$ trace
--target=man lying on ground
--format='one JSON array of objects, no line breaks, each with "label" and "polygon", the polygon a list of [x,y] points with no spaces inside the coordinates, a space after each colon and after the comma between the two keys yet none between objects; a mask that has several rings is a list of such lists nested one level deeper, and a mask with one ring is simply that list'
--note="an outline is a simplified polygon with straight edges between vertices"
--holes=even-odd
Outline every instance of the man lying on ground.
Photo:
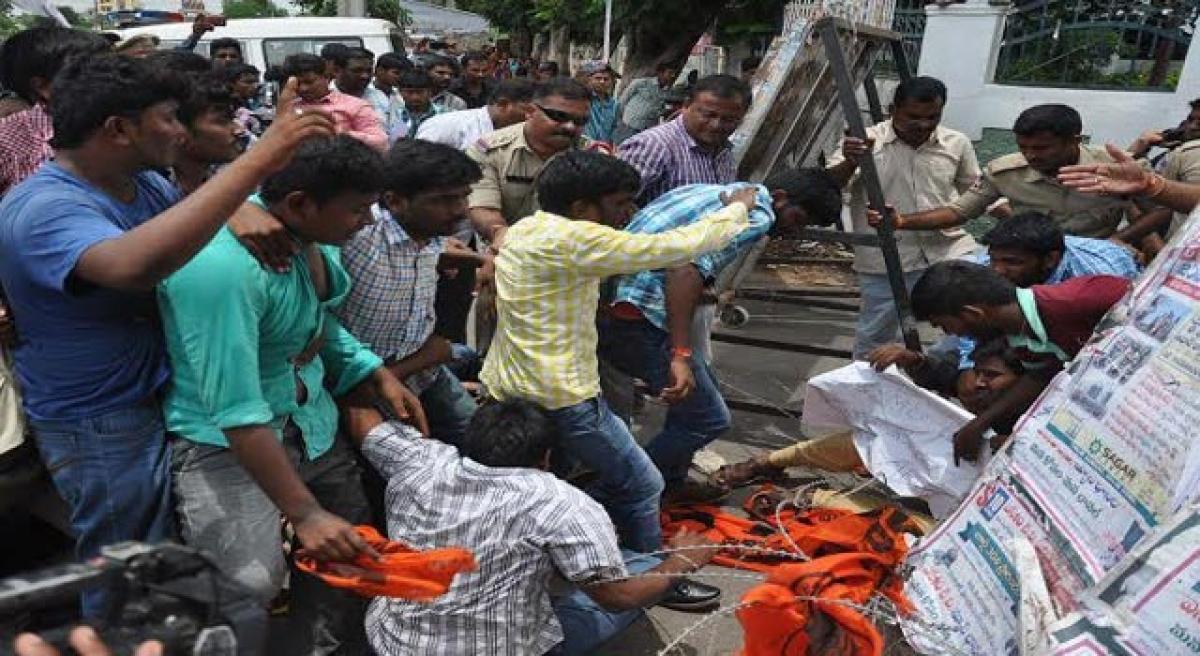
[{"label": "man lying on ground", "polygon": [[[851,431],[843,431],[828,436],[799,442],[794,445],[773,451],[761,453],[746,461],[724,466],[714,476],[715,482],[729,489],[750,484],[758,480],[779,478],[787,467],[809,467],[827,471],[844,472],[861,470],[864,464],[854,445]],[[1014,385],[1025,372],[1025,367],[1012,349],[1002,340],[995,340],[975,349],[973,368],[965,371],[956,381],[955,396],[969,412],[979,414]],[[996,447],[1010,434],[1021,413],[1011,412],[998,418],[990,425],[998,437],[995,441]]]},{"label": "man lying on ground", "polygon": [[[560,655],[588,654],[629,625],[673,588],[683,575],[694,572],[714,557],[717,546],[697,534],[681,534],[670,545],[683,550],[663,559],[620,550],[616,532],[604,509],[581,491],[549,473],[551,456],[559,447],[554,420],[543,409],[523,400],[487,403],[476,412],[459,449],[427,438],[408,425],[385,421],[375,410],[349,407],[342,409],[346,430],[368,460],[386,479],[387,535],[419,549],[456,545],[471,549],[479,566],[477,571],[458,575],[448,593],[429,604],[381,597],[370,603],[366,624],[371,647],[382,656],[417,654]],[[630,573],[650,572],[653,576],[630,578]],[[557,578],[562,595],[550,591]]]}]

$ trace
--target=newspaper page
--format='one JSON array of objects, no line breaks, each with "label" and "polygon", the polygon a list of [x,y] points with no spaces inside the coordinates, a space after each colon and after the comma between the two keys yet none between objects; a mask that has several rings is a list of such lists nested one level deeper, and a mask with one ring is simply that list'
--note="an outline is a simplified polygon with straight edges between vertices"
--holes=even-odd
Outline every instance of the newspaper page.
[{"label": "newspaper page", "polygon": [[1155,656],[1200,654],[1200,515],[1194,509],[1181,513],[1173,522],[1160,528],[1084,596],[1085,611],[1070,616],[1051,630],[1056,644],[1052,653],[1058,656],[1082,656],[1087,654],[1121,656],[1155,655]]},{"label": "newspaper page", "polygon": [[[1018,537],[1033,546],[1058,618],[1081,610],[1083,598],[1178,509],[1196,499],[1200,481],[1200,456],[1193,442],[1200,420],[1200,248],[1183,245],[1200,241],[1200,222],[1193,218],[1123,300],[1108,315],[1089,344],[1053,383],[1018,425],[1011,440],[970,499],[937,530],[914,548],[908,563],[914,567],[906,591],[918,607],[917,620],[905,626],[906,635],[921,653],[1018,654],[1018,636],[1029,634],[1029,627],[1017,626],[1024,574],[1014,570],[1013,545]],[[929,630],[927,624],[951,626],[949,635]]]},{"label": "newspaper page", "polygon": [[919,497],[927,502],[935,518],[945,517],[962,501],[981,473],[981,464],[963,462],[957,467],[953,461],[952,435],[974,417],[968,411],[916,385],[894,367],[879,373],[866,363],[858,362],[808,380],[802,416],[806,426],[841,429],[851,428],[856,449],[870,473],[899,495]]}]

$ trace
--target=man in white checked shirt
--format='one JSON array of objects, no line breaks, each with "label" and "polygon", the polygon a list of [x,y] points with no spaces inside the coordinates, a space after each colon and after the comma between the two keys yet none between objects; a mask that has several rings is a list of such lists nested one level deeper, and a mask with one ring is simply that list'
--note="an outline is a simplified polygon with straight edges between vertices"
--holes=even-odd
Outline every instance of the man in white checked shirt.
[{"label": "man in white checked shirt", "polygon": [[[380,597],[371,602],[365,626],[371,646],[380,656],[459,655],[568,656],[588,654],[636,620],[644,608],[657,602],[684,575],[697,570],[715,555],[716,545],[699,535],[683,533],[671,541],[672,553],[664,558],[621,551],[606,511],[584,493],[546,471],[557,444],[553,422],[544,410],[524,400],[489,403],[478,410],[459,449],[423,438],[414,428],[395,422],[384,423],[376,411],[344,408],[345,429],[372,465],[387,479],[387,536],[420,549],[454,545],[471,549],[479,566],[477,571],[458,575],[447,594],[428,604]],[[650,571],[654,576],[629,578],[631,573]]]},{"label": "man in white checked shirt", "polygon": [[375,223],[358,232],[342,249],[342,261],[353,281],[352,290],[336,312],[346,328],[385,360],[390,370],[419,396],[434,438],[458,445],[476,405],[446,365],[453,358],[450,341],[434,333],[436,321],[435,301],[439,277],[439,262],[459,267],[481,266],[485,257],[445,239],[466,215],[470,185],[482,177],[479,165],[451,146],[417,140],[398,141],[389,152],[382,201],[373,208]]}]

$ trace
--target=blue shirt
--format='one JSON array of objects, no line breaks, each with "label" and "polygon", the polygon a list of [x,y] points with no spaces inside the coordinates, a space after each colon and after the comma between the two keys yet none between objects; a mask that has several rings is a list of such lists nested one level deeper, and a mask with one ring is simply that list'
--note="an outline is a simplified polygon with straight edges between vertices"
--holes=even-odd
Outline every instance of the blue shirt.
[{"label": "blue shirt", "polygon": [[[661,196],[638,212],[625,230],[635,233],[657,234],[693,224],[725,207],[721,199],[722,192],[731,193],[745,185],[724,185],[697,184],[680,187]],[[756,206],[749,213],[749,227],[740,233],[725,248],[702,255],[693,262],[707,283],[713,283],[724,268],[735,261],[742,253],[769,232],[775,220],[771,198],[766,188],[759,185]],[[666,331],[666,278],[664,270],[654,270],[621,277],[618,281],[613,301],[630,303],[639,309],[648,321]]]},{"label": "blue shirt", "polygon": [[613,96],[603,100],[597,96],[593,95],[590,105],[590,119],[582,134],[587,137],[596,141],[612,143],[615,130],[618,124],[620,113],[620,103]]},{"label": "blue shirt", "polygon": [[[1141,268],[1128,249],[1105,239],[1065,236],[1065,248],[1059,265],[1042,284],[1047,285],[1057,284],[1077,277],[1093,275],[1112,275],[1132,280],[1141,273]],[[972,354],[976,346],[974,339],[959,336],[958,345],[960,360],[960,369],[973,368]],[[986,266],[990,264],[990,254],[985,250],[976,256],[976,262]]]},{"label": "blue shirt", "polygon": [[96,243],[122,235],[172,206],[181,194],[158,173],[144,172],[135,175],[136,198],[129,204],[123,203],[51,162],[6,195],[0,205],[0,281],[7,295],[21,341],[15,352],[17,375],[23,390],[25,408],[31,417],[42,420],[72,420],[95,416],[142,402],[164,383],[169,375],[154,292],[134,293],[95,287],[71,276],[81,255]]}]

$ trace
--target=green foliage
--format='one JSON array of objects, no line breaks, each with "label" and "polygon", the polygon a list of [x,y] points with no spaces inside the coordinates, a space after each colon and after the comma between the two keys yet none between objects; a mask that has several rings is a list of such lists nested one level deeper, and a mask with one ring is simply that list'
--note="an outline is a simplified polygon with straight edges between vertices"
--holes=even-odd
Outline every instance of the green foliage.
[{"label": "green foliage", "polygon": [[1039,83],[1058,82],[1070,84],[1099,84],[1104,76],[1101,70],[1108,65],[1114,55],[1118,57],[1128,56],[1128,48],[1120,41],[1120,33],[1114,30],[1098,29],[1083,29],[1079,30],[1063,30],[1059,39],[1040,39],[1024,49],[1018,59],[1003,62],[997,72],[997,80],[1004,82],[1030,82]]},{"label": "green foliage", "polygon": [[[367,17],[389,20],[401,25],[411,22],[411,17],[408,11],[401,7],[398,0],[367,0]],[[294,4],[300,7],[304,14],[314,16],[337,16],[337,0],[294,0]]]},{"label": "green foliage", "polygon": [[275,5],[269,0],[226,0],[223,5],[223,13],[228,19],[282,17],[287,16],[287,11]]}]

